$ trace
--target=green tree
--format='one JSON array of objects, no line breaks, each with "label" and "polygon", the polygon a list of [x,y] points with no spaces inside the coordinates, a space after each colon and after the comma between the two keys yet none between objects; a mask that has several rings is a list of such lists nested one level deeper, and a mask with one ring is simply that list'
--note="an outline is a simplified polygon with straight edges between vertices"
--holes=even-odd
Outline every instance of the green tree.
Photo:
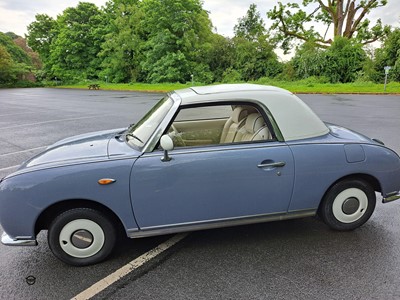
[{"label": "green tree", "polygon": [[207,57],[211,47],[212,25],[207,12],[202,7],[202,2],[199,0],[145,0],[142,2],[145,18],[143,21],[143,28],[147,42],[143,45],[146,52],[141,66],[145,75],[145,80],[149,82],[185,82],[191,80],[191,75],[194,75],[196,81],[208,81],[212,78],[212,74],[207,63]]},{"label": "green tree", "polygon": [[101,60],[98,56],[101,46],[104,41],[104,13],[98,9],[96,5],[92,3],[81,2],[74,8],[67,8],[57,19],[57,35],[50,45],[50,57],[51,71],[53,75],[61,79],[68,80],[92,78],[97,78],[100,68]]},{"label": "green tree", "polygon": [[400,29],[397,28],[391,32],[388,37],[384,42],[381,48],[377,49],[375,53],[375,75],[373,79],[378,82],[382,82],[384,78],[384,66],[391,66],[392,68],[389,74],[391,80],[400,81]]},{"label": "green tree", "polygon": [[143,18],[143,14],[138,0],[134,1],[128,0],[115,0],[107,3],[106,12],[108,22],[106,30],[105,41],[101,46],[102,50],[99,55],[103,60],[101,64],[102,68],[101,77],[107,77],[110,81],[117,82],[124,82],[137,81],[140,77],[140,63],[142,59],[141,47],[143,46],[141,24]]},{"label": "green tree", "polygon": [[208,63],[210,70],[213,74],[215,82],[222,82],[224,77],[224,73],[233,68],[235,57],[235,48],[233,40],[229,38],[222,36],[218,34],[213,34],[211,41],[211,48],[208,55]]},{"label": "green tree", "polygon": [[256,80],[262,77],[270,77],[272,78],[278,75],[282,70],[283,66],[279,61],[277,56],[274,51],[274,47],[263,37],[256,41],[251,41],[241,38],[234,38],[235,48],[235,62],[234,66],[241,74],[243,80],[248,81]]},{"label": "green tree", "polygon": [[314,76],[318,77],[323,75],[326,63],[325,58],[325,51],[321,49],[312,42],[306,42],[299,47],[298,47],[294,56],[291,61],[294,69],[296,78],[300,79],[304,79],[309,77]]},{"label": "green tree", "polygon": [[46,67],[49,62],[49,59],[51,51],[51,46],[54,40],[58,34],[58,30],[57,23],[54,19],[49,16],[45,14],[37,14],[35,17],[35,21],[29,24],[27,28],[28,33],[26,37],[27,37],[27,43],[34,51],[38,53],[41,60]]},{"label": "green tree", "polygon": [[262,77],[274,77],[282,71],[282,65],[278,60],[278,58],[274,51],[274,45],[269,40],[265,28],[264,23],[259,13],[255,4],[251,4],[245,16],[238,20],[238,24],[234,26],[235,35],[234,39],[235,51],[235,69],[241,73],[243,80],[247,81],[252,80],[256,80]]},{"label": "green tree", "polygon": [[[276,37],[281,43],[282,48],[287,52],[292,48],[292,44],[293,40],[313,41],[320,47],[327,48],[332,44],[332,40],[327,33],[331,27],[333,37],[345,37],[349,39],[355,38],[359,43],[364,44],[371,43],[383,37],[389,30],[390,26],[383,26],[380,18],[374,26],[370,26],[370,22],[366,17],[371,11],[387,4],[387,0],[302,0],[302,8],[298,3],[294,2],[283,4],[281,2],[266,14],[274,22],[270,29],[276,30]],[[325,34],[321,35],[310,23],[315,22],[326,27]]]},{"label": "green tree", "polygon": [[362,45],[344,37],[338,37],[325,52],[325,60],[324,75],[329,78],[331,82],[339,82],[343,83],[352,82],[357,78],[358,74],[363,68],[367,56],[362,48]]},{"label": "green tree", "polygon": [[15,80],[15,74],[13,70],[14,68],[14,63],[11,56],[3,45],[0,45],[0,84],[3,83],[11,82],[11,81]]},{"label": "green tree", "polygon": [[31,59],[29,55],[10,38],[10,34],[5,34],[0,32],[0,45],[1,49],[0,54],[0,83],[11,83],[15,82],[19,80],[23,80],[25,75],[31,72],[33,68]]},{"label": "green tree", "polygon": [[256,4],[251,4],[245,16],[239,19],[237,24],[234,27],[235,37],[243,38],[249,41],[258,41],[259,37],[265,36],[266,31],[264,22],[260,15],[260,13],[258,12]]},{"label": "green tree", "polygon": [[37,69],[41,69],[42,67],[42,63],[38,54],[39,53],[34,52],[27,44],[27,40],[26,39],[19,36],[18,36],[13,39],[14,43],[24,51],[29,57],[33,66]]},{"label": "green tree", "polygon": [[31,65],[32,63],[30,58],[27,54],[22,48],[17,46],[14,42],[9,36],[5,34],[0,32],[0,45],[2,45],[7,51],[11,56],[12,60],[18,63],[22,63],[27,65]]}]

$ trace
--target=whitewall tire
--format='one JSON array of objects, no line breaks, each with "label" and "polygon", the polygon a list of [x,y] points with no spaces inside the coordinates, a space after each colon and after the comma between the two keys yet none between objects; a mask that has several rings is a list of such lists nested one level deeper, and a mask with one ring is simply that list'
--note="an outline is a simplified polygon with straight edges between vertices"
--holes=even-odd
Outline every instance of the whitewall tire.
[{"label": "whitewall tire", "polygon": [[110,255],[116,242],[116,231],[112,223],[106,214],[96,210],[88,208],[77,208],[66,211],[57,216],[49,226],[48,239],[49,246],[54,255],[65,263],[77,266],[83,266],[93,264],[100,262]]},{"label": "whitewall tire", "polygon": [[345,180],[339,182],[332,186],[325,196],[321,203],[319,210],[319,213],[324,222],[333,229],[338,230],[352,230],[364,224],[370,217],[375,209],[376,201],[375,192],[369,184],[361,180]]}]

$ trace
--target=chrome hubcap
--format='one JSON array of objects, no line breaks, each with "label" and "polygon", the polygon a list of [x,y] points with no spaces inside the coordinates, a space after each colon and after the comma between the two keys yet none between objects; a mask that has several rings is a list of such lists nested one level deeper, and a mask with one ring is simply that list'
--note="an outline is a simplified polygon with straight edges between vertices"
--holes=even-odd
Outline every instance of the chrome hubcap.
[{"label": "chrome hubcap", "polygon": [[85,230],[79,230],[75,232],[74,232],[71,238],[71,241],[74,246],[80,249],[83,249],[89,247],[93,242],[93,236],[89,231]]},{"label": "chrome hubcap", "polygon": [[350,215],[355,213],[358,209],[360,205],[360,203],[358,199],[353,197],[350,197],[343,202],[342,206],[342,210],[346,215]]}]

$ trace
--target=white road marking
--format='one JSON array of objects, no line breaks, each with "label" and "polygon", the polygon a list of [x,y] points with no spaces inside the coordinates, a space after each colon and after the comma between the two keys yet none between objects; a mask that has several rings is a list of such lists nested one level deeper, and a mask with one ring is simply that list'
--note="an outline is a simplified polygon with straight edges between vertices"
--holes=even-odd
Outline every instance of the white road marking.
[{"label": "white road marking", "polygon": [[13,152],[2,154],[0,154],[0,157],[8,156],[10,155],[23,153],[28,152],[34,151],[47,148],[49,146],[40,146],[42,147],[38,147],[24,150]]},{"label": "white road marking", "polygon": [[176,235],[149,251],[140,256],[106,277],[94,284],[90,287],[79,294],[72,298],[72,300],[80,300],[89,299],[93,297],[120,279],[127,275],[131,272],[157,256],[177,243],[186,237],[189,234],[185,233]]},{"label": "white road marking", "polygon": [[5,117],[19,115],[29,114],[33,114],[37,112],[22,112],[20,113],[4,114],[0,115],[0,117]]},{"label": "white road marking", "polygon": [[52,123],[68,121],[80,120],[85,119],[95,118],[107,116],[104,114],[100,114],[102,115],[96,115],[83,117],[73,118],[69,118],[53,120],[46,121],[40,122],[31,123],[27,124],[23,124],[5,127],[2,127],[2,129],[8,129],[21,127],[25,127],[34,125],[38,125]]},{"label": "white road marking", "polygon": [[15,166],[8,167],[0,169],[0,173],[2,171],[5,171],[13,169],[19,167],[19,165],[15,165]]}]

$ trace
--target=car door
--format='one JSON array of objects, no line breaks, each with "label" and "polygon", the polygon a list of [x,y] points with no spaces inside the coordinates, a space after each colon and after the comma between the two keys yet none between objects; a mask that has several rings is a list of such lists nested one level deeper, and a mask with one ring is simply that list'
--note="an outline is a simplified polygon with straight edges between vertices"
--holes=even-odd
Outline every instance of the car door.
[{"label": "car door", "polygon": [[142,230],[163,227],[192,225],[235,220],[237,221],[260,217],[270,214],[287,212],[292,193],[294,177],[294,164],[292,154],[286,143],[274,141],[239,144],[218,145],[190,148],[182,148],[170,151],[171,161],[161,161],[162,151],[158,150],[142,155],[133,166],[131,177],[131,198],[135,217],[139,226]]}]

